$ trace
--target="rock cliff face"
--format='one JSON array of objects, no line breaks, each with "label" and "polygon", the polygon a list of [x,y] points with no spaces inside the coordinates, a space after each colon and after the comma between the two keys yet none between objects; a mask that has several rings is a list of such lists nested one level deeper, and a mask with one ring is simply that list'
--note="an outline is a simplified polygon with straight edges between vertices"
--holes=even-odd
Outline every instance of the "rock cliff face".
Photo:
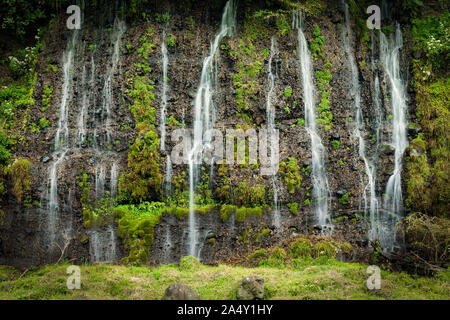
[{"label": "rock cliff face", "polygon": [[[274,110],[274,123],[279,132],[280,171],[273,177],[260,175],[258,166],[202,165],[196,187],[211,190],[210,198],[217,203],[231,203],[237,206],[257,206],[262,212],[239,222],[238,212],[232,211],[227,219],[221,218],[220,205],[203,214],[194,214],[199,258],[208,263],[232,259],[236,255],[248,254],[254,248],[272,245],[296,234],[330,234],[356,246],[370,247],[369,241],[380,240],[387,250],[401,250],[401,241],[385,232],[395,233],[394,226],[403,213],[391,211],[386,186],[396,167],[395,146],[391,140],[399,125],[396,117],[405,116],[405,122],[414,121],[413,92],[408,88],[409,50],[407,44],[394,48],[401,29],[385,35],[388,55],[398,49],[397,66],[402,82],[406,109],[398,111],[393,105],[392,76],[380,59],[380,31],[368,32],[366,41],[344,2],[329,1],[303,6],[305,12],[300,28],[306,39],[310,55],[316,130],[324,149],[323,169],[327,178],[327,212],[331,222],[326,226],[318,224],[314,208],[321,199],[314,199],[315,178],[312,170],[311,139],[307,124],[305,86],[302,76],[298,31],[292,24],[294,9],[280,1],[268,6],[240,1],[236,6],[236,25],[234,35],[223,37],[213,61],[214,88],[212,92],[214,129],[259,128],[267,123],[267,102],[270,84],[269,66],[274,74],[270,110]],[[0,228],[0,263],[24,266],[55,262],[63,254],[69,259],[87,259],[98,262],[118,261],[129,254],[130,246],[124,244],[117,229],[117,220],[95,226],[83,225],[83,189],[80,184],[83,174],[87,175],[91,203],[117,197],[120,204],[128,203],[121,195],[119,178],[130,165],[130,147],[137,138],[146,139],[136,114],[147,115],[146,110],[130,111],[138,98],[133,92],[136,79],[147,77],[154,115],[149,128],[161,136],[160,119],[163,113],[167,120],[165,150],[157,148],[159,169],[162,176],[162,191],[144,200],[164,201],[167,195],[187,194],[189,187],[189,165],[172,164],[169,177],[179,179],[177,184],[167,180],[167,158],[177,142],[171,140],[173,129],[193,128],[195,99],[205,58],[221,25],[225,2],[202,2],[185,9],[172,0],[145,9],[150,12],[142,21],[123,17],[118,6],[104,7],[85,14],[80,31],[66,29],[64,14],[58,15],[52,30],[45,33],[43,49],[39,56],[36,82],[33,96],[35,103],[29,110],[29,121],[36,122],[45,115],[51,125],[41,132],[26,135],[15,151],[15,156],[30,159],[32,180],[31,205],[25,206],[9,196],[5,204],[3,223]],[[148,262],[165,263],[177,261],[189,251],[191,212],[181,219],[172,214],[164,214],[152,231],[153,240],[149,249]],[[53,88],[48,109],[43,112],[45,89]],[[167,79],[163,75],[163,40],[167,47]],[[240,201],[244,190],[255,197],[251,204]],[[164,89],[167,97],[165,113],[161,112]],[[264,207],[256,194],[262,185]],[[384,24],[394,25],[396,18],[394,13]],[[280,226],[274,223],[275,210],[280,214]],[[274,209],[274,186],[278,206]],[[394,4],[390,12],[397,12]]]}]

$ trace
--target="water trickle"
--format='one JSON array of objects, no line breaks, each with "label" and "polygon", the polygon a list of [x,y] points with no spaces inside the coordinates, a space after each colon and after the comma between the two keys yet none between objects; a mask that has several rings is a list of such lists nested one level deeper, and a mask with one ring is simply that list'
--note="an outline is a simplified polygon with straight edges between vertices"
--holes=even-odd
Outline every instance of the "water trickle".
[{"label": "water trickle", "polygon": [[83,91],[82,95],[81,110],[78,119],[77,128],[78,126],[78,138],[77,142],[80,148],[85,139],[86,133],[86,126],[85,128],[88,105],[88,90],[85,90],[86,84],[86,68],[87,67],[83,66],[82,77],[81,85],[84,90]]},{"label": "water trickle", "polygon": [[72,84],[74,64],[74,57],[76,48],[78,44],[78,30],[75,30],[72,34],[67,47],[63,55],[63,77],[62,92],[59,107],[59,116],[57,128],[55,135],[55,139],[53,157],[56,160],[51,164],[49,172],[49,189],[47,199],[47,233],[50,243],[49,245],[54,248],[53,244],[57,239],[57,229],[59,228],[60,218],[58,195],[58,186],[57,179],[59,166],[63,160],[69,148],[68,112],[68,106],[72,96]]},{"label": "water trickle", "polygon": [[165,194],[166,196],[170,196],[172,187],[172,167],[170,155],[167,155],[166,158],[166,166],[165,171],[164,184]]},{"label": "water trickle", "polygon": [[375,32],[371,32],[371,69],[375,76],[374,81],[373,101],[375,109],[375,120],[376,142],[376,150],[375,157],[378,158],[378,154],[379,150],[378,149],[381,144],[381,137],[380,133],[382,132],[383,128],[383,123],[384,113],[382,107],[382,96],[380,87],[380,83],[378,71],[378,61],[375,54],[376,48]]},{"label": "water trickle", "polygon": [[113,45],[113,52],[110,61],[111,61],[111,65],[107,72],[106,77],[103,89],[103,101],[102,110],[105,114],[104,116],[106,119],[105,123],[106,135],[106,141],[111,144],[111,110],[113,106],[113,78],[117,70],[117,66],[119,61],[120,55],[120,47],[121,39],[126,30],[125,22],[116,17],[114,20],[114,24],[111,36],[111,38]]},{"label": "water trickle", "polygon": [[89,250],[91,261],[100,263],[110,263],[116,261],[116,233],[112,225],[109,225],[106,230],[100,229],[92,229],[88,231],[89,239]]},{"label": "water trickle", "polygon": [[210,141],[203,141],[203,134],[205,130],[211,129],[214,122],[213,97],[215,73],[214,64],[214,58],[221,41],[226,36],[231,36],[234,32],[236,25],[236,7],[235,0],[229,0],[224,7],[220,28],[211,45],[210,54],[204,59],[199,86],[197,90],[194,105],[194,118],[193,126],[194,136],[192,148],[189,153],[189,176],[190,198],[189,223],[188,244],[188,254],[195,257],[199,258],[199,247],[198,238],[199,238],[194,211],[194,190],[198,179],[197,178],[198,173],[197,166],[201,163],[202,157],[203,146]]},{"label": "water trickle", "polygon": [[403,45],[402,32],[401,34],[400,25],[397,24],[395,34],[389,39],[380,31],[380,58],[385,72],[389,81],[392,110],[392,129],[393,127],[391,146],[395,149],[394,164],[394,170],[387,183],[385,192],[386,196],[383,204],[385,212],[385,216],[382,221],[385,226],[384,231],[379,237],[381,245],[388,250],[392,250],[398,245],[395,232],[395,224],[400,220],[403,215],[404,209],[403,204],[401,180],[403,153],[408,146],[408,142],[406,133],[407,123],[406,115],[408,110],[405,91],[406,85],[401,76],[400,69],[399,53]]},{"label": "water trickle", "polygon": [[95,190],[96,200],[100,200],[105,194],[105,185],[106,171],[105,166],[100,164],[96,167],[95,172]]},{"label": "water trickle", "polygon": [[312,194],[313,198],[311,204],[312,211],[316,218],[317,222],[325,232],[332,232],[332,227],[331,220],[328,211],[329,187],[325,169],[325,150],[316,127],[315,102],[311,59],[306,39],[302,31],[303,25],[303,12],[298,12],[293,15],[292,28],[298,30],[298,58],[300,62],[302,83],[303,83],[303,92],[305,111],[305,127],[310,137],[312,157],[311,168],[311,177],[313,189]]},{"label": "water trickle", "polygon": [[161,52],[162,58],[162,74],[163,78],[162,83],[163,83],[162,88],[161,102],[160,129],[160,146],[161,150],[165,150],[166,125],[166,112],[167,102],[168,80],[169,82],[168,75],[168,54],[167,52],[165,31],[163,31],[162,38]]},{"label": "water trickle", "polygon": [[[275,73],[272,66],[274,57],[278,52],[277,45],[275,37],[271,37],[271,44],[269,61],[268,70],[268,80],[269,86],[266,99],[266,124],[268,130],[275,130],[275,109],[272,103],[272,94],[274,89],[275,83],[275,78],[277,77],[276,68]],[[278,206],[278,194],[276,180],[277,182],[277,175],[275,172],[271,177],[272,186],[273,192],[273,204],[274,208],[273,215],[273,222],[276,228],[280,228],[280,214]],[[274,159],[271,151],[271,165],[273,169],[275,165]]]},{"label": "water trickle", "polygon": [[111,167],[110,176],[110,197],[114,199],[117,194],[117,184],[118,178],[117,167],[116,163],[113,163]]},{"label": "water trickle", "polygon": [[345,17],[345,25],[343,37],[344,39],[344,50],[348,56],[351,72],[352,85],[350,93],[354,100],[355,126],[353,134],[356,139],[358,139],[359,145],[359,155],[361,159],[363,159],[367,181],[362,194],[363,199],[365,216],[374,217],[378,215],[379,206],[378,205],[378,200],[376,196],[376,185],[375,166],[370,161],[366,155],[366,148],[364,139],[361,133],[364,129],[364,124],[361,106],[361,89],[360,87],[358,70],[354,56],[351,50],[350,43],[353,35],[352,34],[350,17],[348,5],[344,1]]}]

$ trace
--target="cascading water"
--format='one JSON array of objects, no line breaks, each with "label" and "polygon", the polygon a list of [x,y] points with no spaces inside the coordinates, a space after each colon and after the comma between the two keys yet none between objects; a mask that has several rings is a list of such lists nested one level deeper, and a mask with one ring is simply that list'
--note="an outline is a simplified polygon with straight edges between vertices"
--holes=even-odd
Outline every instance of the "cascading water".
[{"label": "cascading water", "polygon": [[104,186],[105,188],[106,172],[105,167],[102,165],[98,165],[95,171],[95,190],[96,200],[100,200],[105,195],[105,191]]},{"label": "cascading water", "polygon": [[298,58],[300,62],[302,82],[303,86],[303,94],[305,110],[305,127],[310,136],[312,156],[311,169],[311,177],[313,189],[312,192],[313,200],[311,204],[313,214],[315,215],[317,222],[322,228],[323,231],[327,233],[332,231],[332,226],[330,217],[328,211],[329,187],[325,169],[325,150],[316,127],[315,102],[311,59],[306,39],[302,31],[303,25],[303,12],[298,12],[293,14],[292,28],[298,30]]},{"label": "cascading water", "polygon": [[372,50],[371,57],[371,69],[375,76],[374,80],[374,84],[373,99],[375,110],[375,121],[376,143],[377,148],[375,157],[378,157],[378,148],[381,144],[381,134],[383,127],[383,121],[384,113],[382,107],[382,94],[381,94],[378,65],[378,61],[375,55],[376,47],[375,38],[375,34],[373,31],[371,34],[371,46]]},{"label": "cascading water", "polygon": [[[82,96],[81,111],[78,120],[78,137],[77,142],[80,148],[86,135],[86,128],[85,126],[86,122],[86,118],[88,106],[88,93],[85,89],[85,91],[83,91]],[[83,66],[82,77],[82,87],[86,87],[86,68],[87,67]]]},{"label": "cascading water", "polygon": [[[275,84],[276,70],[273,72],[272,64],[274,55],[277,54],[277,49],[275,37],[271,37],[271,44],[269,61],[268,72],[268,77],[269,87],[266,100],[266,114],[267,130],[271,131],[275,129],[275,109],[272,105],[272,93],[274,89]],[[275,172],[271,177],[273,192],[274,218],[274,224],[276,228],[280,228],[280,214],[278,206],[278,197],[276,181],[277,181],[277,176]],[[271,152],[271,164],[273,168],[275,166]]]},{"label": "cascading water", "polygon": [[117,184],[118,178],[117,167],[116,163],[113,163],[112,167],[111,165],[110,176],[110,197],[113,198],[117,195]]},{"label": "cascading water", "polygon": [[215,79],[214,58],[221,41],[226,36],[231,36],[234,32],[236,24],[236,7],[235,0],[229,0],[224,7],[220,28],[211,45],[210,54],[204,59],[199,86],[197,90],[194,105],[193,127],[194,137],[192,147],[189,153],[189,176],[190,198],[188,245],[188,254],[195,257],[199,258],[198,232],[196,225],[194,210],[194,191],[197,180],[197,166],[201,163],[202,157],[203,146],[210,141],[204,141],[203,136],[204,131],[211,129],[214,122],[214,108],[212,96],[214,91]]},{"label": "cascading water", "polygon": [[390,251],[399,245],[397,242],[395,231],[395,224],[402,218],[404,209],[403,204],[401,178],[403,154],[408,145],[407,134],[407,122],[406,115],[408,110],[405,91],[406,87],[405,83],[401,76],[400,69],[399,53],[403,45],[403,41],[400,27],[397,23],[394,39],[389,39],[380,31],[380,58],[385,72],[389,81],[392,110],[392,139],[391,146],[395,149],[394,164],[394,170],[387,183],[385,193],[384,208],[386,216],[383,222],[386,226],[385,228],[389,233],[385,232],[380,238],[380,243],[386,250]]},{"label": "cascading water", "polygon": [[[375,140],[376,146],[375,151],[372,157],[373,170],[374,179],[376,175],[377,165],[379,158],[379,147],[381,144],[381,134],[383,127],[383,121],[382,98],[380,86],[378,64],[375,54],[376,49],[375,36],[374,32],[372,32],[371,37],[371,46],[372,50],[371,55],[371,69],[374,74],[373,93],[373,102],[375,114]],[[373,241],[380,238],[381,230],[380,210],[378,202],[376,208],[370,210],[370,228],[368,234],[369,240]]]},{"label": "cascading water", "polygon": [[89,239],[89,250],[90,256],[92,261],[97,262],[109,263],[116,261],[116,233],[113,227],[110,224],[105,230],[101,229],[90,230],[88,231]]},{"label": "cascading water", "polygon": [[111,125],[110,121],[111,117],[111,110],[113,106],[113,78],[117,70],[117,66],[119,61],[120,55],[120,49],[121,39],[126,30],[125,22],[116,17],[114,20],[114,25],[112,33],[111,38],[113,45],[113,53],[111,59],[111,66],[106,76],[106,80],[104,84],[103,91],[103,101],[102,108],[105,113],[106,121],[105,120],[106,132],[106,139],[108,143],[111,143]]},{"label": "cascading water", "polygon": [[[111,115],[114,105],[114,97],[113,92],[114,78],[118,72],[121,39],[125,31],[125,23],[115,17],[112,31],[109,37],[112,49],[108,60],[109,64],[104,74],[97,78],[94,55],[97,49],[93,50],[90,56],[90,65],[84,60],[85,52],[85,44],[79,40],[86,35],[81,33],[88,29],[74,30],[69,39],[67,47],[63,55],[63,82],[61,90],[61,98],[59,106],[59,117],[56,130],[54,151],[52,155],[54,160],[49,169],[49,186],[46,198],[47,202],[46,216],[48,221],[47,226],[47,232],[50,247],[55,243],[59,248],[64,234],[70,234],[71,230],[68,225],[71,221],[61,220],[61,214],[71,209],[66,205],[60,207],[58,196],[58,173],[65,162],[72,162],[81,155],[89,155],[91,163],[97,162],[95,170],[95,197],[97,201],[105,196],[105,187],[108,168],[110,169],[109,182],[110,193],[113,198],[117,193],[117,173],[116,153],[112,151],[111,136]],[[113,246],[111,250],[115,250],[115,233],[112,226],[108,226],[107,236],[95,236],[94,231],[90,230],[93,237],[90,242],[93,247],[98,246],[102,247]],[[104,79],[101,97],[101,101],[96,101],[95,87],[99,79]],[[80,111],[75,117],[69,112],[69,108],[75,108]],[[100,105],[99,110],[89,110],[92,105]],[[101,133],[103,133],[106,150],[103,146]],[[104,230],[97,229],[97,233],[104,233]],[[103,42],[97,43],[100,47]],[[95,243],[99,240],[104,243]],[[61,197],[61,201],[67,201]],[[75,92],[80,92],[79,96]]]},{"label": "cascading water", "polygon": [[[364,205],[364,210],[365,216],[376,217],[379,209],[378,202],[376,195],[375,165],[374,167],[366,155],[366,148],[364,139],[361,133],[364,128],[364,124],[361,106],[361,89],[360,87],[358,70],[352,50],[351,52],[350,42],[353,36],[352,34],[349,10],[348,6],[344,1],[345,19],[345,26],[343,34],[344,42],[344,50],[348,57],[350,66],[352,83],[351,91],[350,93],[354,101],[355,126],[353,134],[356,139],[357,137],[359,144],[359,157],[363,160],[367,177],[367,181],[362,194]],[[369,195],[369,200],[367,199],[367,195]]]},{"label": "cascading water", "polygon": [[63,77],[62,92],[59,107],[59,117],[57,129],[55,135],[55,139],[53,157],[55,159],[50,168],[49,173],[49,194],[47,197],[47,217],[48,221],[47,230],[51,248],[56,249],[53,245],[55,241],[58,241],[56,232],[59,226],[60,218],[58,192],[57,171],[59,166],[62,162],[69,148],[68,110],[68,106],[72,96],[72,85],[74,66],[74,58],[77,45],[79,41],[78,30],[75,30],[69,40],[68,46],[63,55]]},{"label": "cascading water", "polygon": [[[82,97],[81,110],[80,114],[78,118],[78,137],[76,142],[79,147],[83,147],[87,146],[87,131],[86,127],[88,116],[89,109],[89,105],[92,100],[93,96],[93,90],[86,90],[85,85],[86,87],[86,67],[83,65],[82,85],[83,91]],[[91,57],[90,70],[90,78],[87,84],[89,89],[91,89],[94,87],[95,75],[96,68],[95,67],[94,57],[92,53]]]},{"label": "cascading water", "polygon": [[164,182],[165,195],[167,196],[170,196],[172,187],[172,165],[170,155],[167,155],[166,158],[166,164]]},{"label": "cascading water", "polygon": [[162,38],[161,52],[162,58],[162,72],[163,70],[162,77],[163,75],[162,86],[161,104],[160,108],[161,110],[160,119],[160,146],[161,150],[165,150],[166,125],[166,112],[167,102],[168,80],[168,56],[166,44],[166,40],[165,31],[163,31]]}]

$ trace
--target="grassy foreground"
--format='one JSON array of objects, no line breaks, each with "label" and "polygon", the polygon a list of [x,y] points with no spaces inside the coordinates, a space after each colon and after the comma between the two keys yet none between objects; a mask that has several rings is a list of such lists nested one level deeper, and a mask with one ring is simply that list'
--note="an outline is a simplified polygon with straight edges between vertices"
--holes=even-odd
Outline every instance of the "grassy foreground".
[{"label": "grassy foreground", "polygon": [[304,263],[296,268],[289,267],[279,268],[262,267],[250,268],[222,265],[216,267],[203,265],[195,261],[189,260],[182,261],[179,265],[166,265],[159,267],[136,267],[117,265],[81,265],[81,290],[67,290],[66,282],[69,275],[66,272],[69,264],[53,265],[32,269],[24,274],[10,267],[0,265],[0,299],[161,299],[166,288],[172,283],[181,283],[189,286],[198,292],[202,299],[235,299],[235,294],[238,283],[245,276],[261,276],[265,278],[265,294],[267,299],[450,299],[450,271],[444,271],[432,278],[413,276],[403,273],[394,273],[381,270],[381,290],[367,290],[366,281],[369,276],[366,272],[368,266],[357,264],[345,263],[330,259],[326,261],[305,259]]}]

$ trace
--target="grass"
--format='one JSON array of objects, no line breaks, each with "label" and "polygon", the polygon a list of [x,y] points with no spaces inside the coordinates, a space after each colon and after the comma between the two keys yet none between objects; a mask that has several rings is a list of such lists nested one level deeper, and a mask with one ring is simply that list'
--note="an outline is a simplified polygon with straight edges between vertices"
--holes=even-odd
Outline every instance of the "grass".
[{"label": "grass", "polygon": [[236,286],[244,276],[264,276],[266,288],[270,293],[270,299],[440,299],[449,299],[449,272],[445,271],[432,278],[413,276],[403,273],[393,273],[382,270],[381,275],[382,282],[380,290],[373,291],[368,290],[365,283],[369,275],[366,272],[367,266],[358,264],[339,262],[333,259],[306,259],[296,259],[296,267],[288,266],[279,268],[269,267],[246,268],[237,266],[221,265],[215,267],[203,265],[199,263],[189,263],[188,268],[184,265],[164,265],[160,267],[129,267],[118,265],[81,265],[81,290],[68,290],[66,286],[67,276],[66,271],[69,264],[51,265],[32,269],[20,277],[21,273],[10,267],[0,266],[0,299],[161,299],[166,288],[172,283],[182,283],[196,290],[204,300],[215,299],[235,299]]}]

